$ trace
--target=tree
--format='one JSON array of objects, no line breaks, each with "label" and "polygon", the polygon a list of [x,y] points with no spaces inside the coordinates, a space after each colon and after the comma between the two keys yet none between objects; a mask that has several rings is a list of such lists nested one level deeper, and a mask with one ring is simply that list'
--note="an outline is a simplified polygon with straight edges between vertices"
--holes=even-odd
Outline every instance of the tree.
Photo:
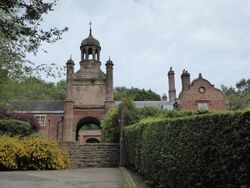
[{"label": "tree", "polygon": [[241,79],[236,85],[235,87],[227,87],[223,85],[221,87],[226,97],[229,102],[229,108],[232,110],[244,109],[245,108],[250,107],[250,79],[246,80],[247,79]]},{"label": "tree", "polygon": [[[0,3],[0,57],[1,55],[0,64],[0,70],[8,70],[8,77],[13,77],[18,78],[23,75],[33,72],[33,69],[44,68],[43,66],[33,66],[34,64],[26,59],[26,53],[36,53],[40,45],[44,42],[52,43],[56,41],[61,38],[62,33],[68,30],[67,26],[66,28],[60,30],[56,28],[51,28],[47,30],[42,29],[43,16],[47,14],[51,11],[53,11],[53,8],[56,4],[56,0],[49,1],[37,0],[1,0]],[[52,73],[48,70],[48,74]]]},{"label": "tree", "polygon": [[160,101],[161,99],[160,95],[157,94],[151,90],[150,89],[148,90],[136,88],[127,88],[123,86],[124,87],[118,87],[114,88],[114,99],[118,101],[122,101],[125,98],[130,98],[135,101]]},{"label": "tree", "polygon": [[53,10],[53,8],[56,4],[57,0],[52,0],[48,1],[42,0],[0,0],[0,70],[0,105],[2,105],[11,98],[13,98],[13,90],[15,94],[20,96],[17,83],[21,83],[23,78],[25,83],[27,80],[27,76],[35,75],[33,73],[41,70],[47,73],[48,76],[55,76],[55,72],[61,72],[62,68],[53,69],[53,64],[49,65],[38,65],[31,62],[25,57],[29,53],[36,54],[42,42],[52,43],[60,39],[63,32],[68,31],[67,26],[63,29],[51,28],[47,30],[42,29],[43,17]]},{"label": "tree", "polygon": [[65,92],[66,84],[65,80],[62,80],[56,83],[48,82],[45,81],[35,77],[26,77],[19,81],[13,80],[11,80],[7,83],[2,85],[2,87],[0,91],[0,96],[2,99],[0,102],[0,106],[4,106],[4,104],[5,104],[12,101],[16,103],[27,101],[38,100],[64,100],[65,98]]}]

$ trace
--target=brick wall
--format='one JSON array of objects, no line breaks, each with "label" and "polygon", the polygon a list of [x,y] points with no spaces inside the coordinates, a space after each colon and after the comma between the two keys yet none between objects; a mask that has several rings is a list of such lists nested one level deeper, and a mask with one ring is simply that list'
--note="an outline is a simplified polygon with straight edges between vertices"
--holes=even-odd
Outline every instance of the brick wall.
[{"label": "brick wall", "polygon": [[61,141],[60,146],[68,152],[70,156],[71,160],[71,168],[76,168],[97,167],[115,167],[119,165],[119,153],[120,151],[119,144],[108,143],[94,144],[87,144],[81,145],[77,142],[62,142]]},{"label": "brick wall", "polygon": [[[182,110],[197,110],[198,108],[198,103],[204,102],[203,103],[208,103],[208,109],[214,111],[221,111],[226,110],[228,109],[228,105],[225,97],[223,93],[208,81],[204,79],[200,76],[199,78],[194,80],[189,87],[181,92],[179,96],[178,104],[178,108]],[[201,87],[205,89],[203,93],[199,92]]]},{"label": "brick wall", "polygon": [[63,114],[61,113],[48,114],[44,113],[41,113],[37,114],[33,114],[36,115],[45,115],[46,119],[45,120],[45,126],[40,126],[40,128],[39,133],[40,133],[44,136],[55,141],[59,141],[62,140],[62,128],[63,124],[62,119]]}]

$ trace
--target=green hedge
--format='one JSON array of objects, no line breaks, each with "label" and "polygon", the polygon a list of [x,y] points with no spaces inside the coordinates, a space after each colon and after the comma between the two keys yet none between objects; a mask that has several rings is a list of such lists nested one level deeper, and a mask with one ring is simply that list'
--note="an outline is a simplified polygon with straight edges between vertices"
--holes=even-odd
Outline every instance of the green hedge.
[{"label": "green hedge", "polygon": [[[165,118],[172,118],[183,117],[193,115],[199,115],[211,113],[211,112],[205,110],[191,111],[178,111],[174,110],[158,109],[150,107],[148,107],[136,108],[132,102],[131,101],[132,105],[130,104],[129,103],[127,107],[125,103],[126,109],[127,109],[125,114],[124,121],[124,126],[134,124],[145,118],[153,117],[158,118],[160,117]],[[121,117],[120,112],[121,110],[119,105],[119,108],[115,108],[109,111],[105,116],[101,123],[102,138],[102,142],[113,143],[118,143],[119,141],[120,127],[119,120]]]},{"label": "green hedge", "polygon": [[243,112],[218,114],[209,114],[171,119],[159,119],[145,120],[131,126],[125,127],[125,138],[130,162],[142,176],[149,181],[152,187],[219,187],[249,187],[249,179],[250,159],[249,155],[250,151],[250,110]]},{"label": "green hedge", "polygon": [[22,136],[26,136],[30,135],[33,131],[32,130],[32,126],[28,123],[23,121],[10,119],[0,119],[0,135],[2,134],[6,134],[12,136],[18,135]]}]

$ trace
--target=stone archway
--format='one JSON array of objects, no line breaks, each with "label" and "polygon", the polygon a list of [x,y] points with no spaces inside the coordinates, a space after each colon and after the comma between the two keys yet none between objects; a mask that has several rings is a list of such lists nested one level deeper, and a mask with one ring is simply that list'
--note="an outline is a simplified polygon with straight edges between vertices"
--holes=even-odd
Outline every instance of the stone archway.
[{"label": "stone archway", "polygon": [[[92,141],[96,141],[94,143],[99,143],[101,139],[101,133],[100,128],[101,130],[100,124],[101,124],[99,120],[97,118],[91,117],[85,117],[81,119],[80,119],[78,123],[77,122],[76,131],[76,135],[75,139],[76,141],[80,141],[80,144],[87,143],[86,141],[88,140],[91,141],[88,143],[93,143]],[[90,128],[91,129],[82,129],[84,128],[88,127],[87,128],[91,127]],[[92,127],[94,127],[92,130],[91,126]],[[92,140],[89,140],[90,138]]]},{"label": "stone archway", "polygon": [[88,138],[86,141],[86,143],[100,143],[100,141],[98,139],[94,138]]}]

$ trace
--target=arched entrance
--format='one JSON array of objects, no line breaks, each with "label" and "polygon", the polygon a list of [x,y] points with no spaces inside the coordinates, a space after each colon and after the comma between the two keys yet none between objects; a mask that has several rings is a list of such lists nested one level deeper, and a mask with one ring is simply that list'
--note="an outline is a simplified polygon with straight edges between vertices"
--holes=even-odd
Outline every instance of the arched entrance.
[{"label": "arched entrance", "polygon": [[98,139],[94,138],[88,138],[86,141],[86,143],[100,143],[100,141]]},{"label": "arched entrance", "polygon": [[79,141],[81,144],[86,143],[99,143],[101,138],[101,134],[100,125],[101,124],[99,120],[93,117],[87,117],[80,119],[76,127],[76,141]]}]

